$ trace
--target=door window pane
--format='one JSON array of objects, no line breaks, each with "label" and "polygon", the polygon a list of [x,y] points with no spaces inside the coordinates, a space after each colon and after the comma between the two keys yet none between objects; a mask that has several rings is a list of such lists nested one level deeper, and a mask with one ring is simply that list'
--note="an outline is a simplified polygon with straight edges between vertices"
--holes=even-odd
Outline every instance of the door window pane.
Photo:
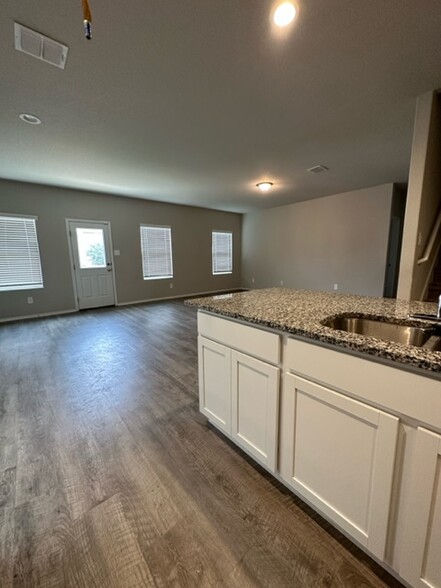
[{"label": "door window pane", "polygon": [[79,260],[81,269],[100,268],[106,267],[106,257],[104,243],[103,229],[76,228],[76,233],[77,237]]}]

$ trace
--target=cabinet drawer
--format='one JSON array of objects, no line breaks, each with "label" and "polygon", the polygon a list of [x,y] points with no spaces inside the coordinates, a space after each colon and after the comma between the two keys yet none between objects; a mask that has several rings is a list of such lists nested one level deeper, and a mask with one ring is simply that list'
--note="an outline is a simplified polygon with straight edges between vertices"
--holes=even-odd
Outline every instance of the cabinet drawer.
[{"label": "cabinet drawer", "polygon": [[273,364],[278,364],[280,360],[280,336],[260,329],[247,326],[233,321],[226,318],[220,318],[198,311],[198,333],[203,336],[212,340],[216,341],[236,350],[243,351],[247,354],[266,361]]}]

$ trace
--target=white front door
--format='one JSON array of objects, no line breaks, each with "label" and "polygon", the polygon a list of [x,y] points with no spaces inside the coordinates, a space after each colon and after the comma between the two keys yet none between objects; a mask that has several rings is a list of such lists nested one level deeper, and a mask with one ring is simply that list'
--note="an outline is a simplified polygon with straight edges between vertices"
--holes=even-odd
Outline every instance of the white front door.
[{"label": "white front door", "polygon": [[89,221],[69,221],[68,225],[73,261],[74,276],[76,287],[79,308],[84,309],[115,305],[114,275],[113,270],[111,250],[110,227],[109,223]]}]

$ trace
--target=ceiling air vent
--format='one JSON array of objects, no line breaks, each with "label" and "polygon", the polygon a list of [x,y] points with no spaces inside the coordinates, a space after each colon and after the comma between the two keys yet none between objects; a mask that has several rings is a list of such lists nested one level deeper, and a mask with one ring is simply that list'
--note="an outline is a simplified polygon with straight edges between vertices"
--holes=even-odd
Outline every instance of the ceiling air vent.
[{"label": "ceiling air vent", "polygon": [[317,165],[307,169],[308,172],[316,174],[326,171],[328,171],[329,168],[326,167],[322,165]]},{"label": "ceiling air vent", "polygon": [[17,50],[25,53],[58,67],[64,70],[68,51],[68,47],[60,43],[26,27],[14,22],[15,47]]}]

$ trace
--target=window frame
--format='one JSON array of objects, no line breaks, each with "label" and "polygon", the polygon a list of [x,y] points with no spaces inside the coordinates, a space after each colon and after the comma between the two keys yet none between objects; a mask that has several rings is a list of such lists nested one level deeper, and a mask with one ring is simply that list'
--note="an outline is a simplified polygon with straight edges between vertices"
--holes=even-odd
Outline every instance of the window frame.
[{"label": "window frame", "polygon": [[[140,223],[140,242],[141,250],[142,266],[142,270],[143,280],[159,280],[172,279],[174,274],[173,267],[173,257],[172,234],[172,226],[156,225]],[[155,229],[153,230],[162,229],[167,230],[169,235],[169,263],[171,271],[171,274],[163,275],[146,275],[146,269],[148,265],[149,261],[144,256],[144,251],[148,251],[148,243],[144,250],[144,244],[143,229]]]},{"label": "window frame", "polygon": [[[23,237],[22,239],[17,228],[19,238],[14,240],[16,243],[21,241],[24,246],[23,250],[27,249],[27,255],[21,255],[22,264],[22,268],[28,264],[29,276],[35,279],[26,283],[12,282],[3,285],[2,281],[8,277],[6,268],[3,276],[0,262],[0,292],[8,292],[24,290],[34,290],[44,288],[44,283],[40,249],[38,237],[37,224],[38,217],[31,215],[4,213],[0,213],[0,225],[3,220],[11,222],[18,221],[22,221],[23,225],[22,229]],[[5,268],[11,256],[10,252],[14,250],[14,247],[8,247],[6,237],[3,239],[0,233],[0,251],[9,252],[9,256],[5,256]],[[31,235],[25,225],[29,220],[32,224]],[[17,245],[15,245],[15,251],[18,251]],[[15,281],[17,277],[18,272],[16,271]]]},{"label": "window frame", "polygon": [[[229,275],[233,273],[233,230],[212,230],[212,275],[216,276],[217,275]],[[230,239],[229,250],[230,248],[229,267],[230,269],[226,271],[215,271],[216,263],[216,259],[215,254],[216,256],[215,245],[215,234],[225,235],[229,235]]]}]

